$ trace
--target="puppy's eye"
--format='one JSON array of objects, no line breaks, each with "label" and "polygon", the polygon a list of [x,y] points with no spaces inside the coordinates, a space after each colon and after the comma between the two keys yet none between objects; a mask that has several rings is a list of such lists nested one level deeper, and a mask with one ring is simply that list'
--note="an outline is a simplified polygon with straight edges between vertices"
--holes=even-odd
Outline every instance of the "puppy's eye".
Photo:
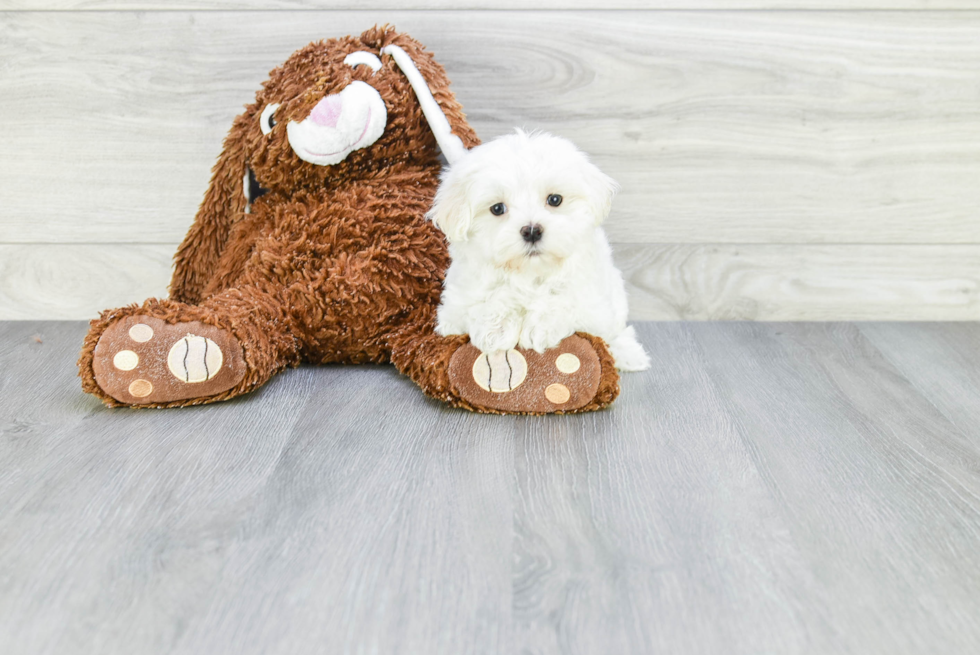
[{"label": "puppy's eye", "polygon": [[506,213],[507,209],[506,205],[503,203],[496,203],[490,207],[490,212],[496,216],[500,216]]},{"label": "puppy's eye", "polygon": [[260,127],[264,135],[268,135],[276,125],[275,112],[279,108],[280,104],[270,104],[265,107],[260,117]]},{"label": "puppy's eye", "polygon": [[547,204],[553,207],[557,207],[562,204],[563,197],[558,194],[550,194],[547,198]]},{"label": "puppy's eye", "polygon": [[358,51],[345,56],[344,63],[352,67],[360,65],[366,65],[376,72],[381,69],[382,64],[379,58],[375,55],[369,52],[363,51]]}]

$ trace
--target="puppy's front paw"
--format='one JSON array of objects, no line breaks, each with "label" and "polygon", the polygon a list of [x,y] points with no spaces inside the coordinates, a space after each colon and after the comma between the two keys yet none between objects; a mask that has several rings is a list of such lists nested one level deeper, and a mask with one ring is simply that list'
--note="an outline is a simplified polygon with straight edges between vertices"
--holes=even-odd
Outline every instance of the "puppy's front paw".
[{"label": "puppy's front paw", "polygon": [[530,349],[540,353],[557,346],[565,338],[569,336],[574,332],[565,325],[555,322],[528,319],[524,322],[519,341],[520,348]]},{"label": "puppy's front paw", "polygon": [[498,323],[482,325],[469,333],[471,341],[481,352],[488,353],[513,349],[517,344],[520,334],[520,323],[516,320],[505,320]]}]

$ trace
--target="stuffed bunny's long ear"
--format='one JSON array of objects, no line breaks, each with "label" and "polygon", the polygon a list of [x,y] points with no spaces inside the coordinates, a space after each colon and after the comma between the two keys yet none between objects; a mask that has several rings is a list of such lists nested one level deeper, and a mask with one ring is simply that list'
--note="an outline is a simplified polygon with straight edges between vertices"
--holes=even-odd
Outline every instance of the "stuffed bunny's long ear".
[{"label": "stuffed bunny's long ear", "polygon": [[212,171],[212,178],[193,223],[175,255],[175,267],[170,286],[170,299],[194,305],[201,301],[206,286],[215,277],[218,261],[225,247],[232,226],[245,212],[248,200],[246,196],[247,172],[244,150],[244,140],[246,132],[245,117],[239,116],[225,139],[222,152]]},{"label": "stuffed bunny's long ear", "polygon": [[424,115],[447,161],[452,164],[465,154],[466,150],[462,140],[452,132],[452,128],[445,114],[433,95],[424,77],[419,71],[411,57],[398,45],[390,44],[381,49],[382,54],[390,54],[408,79],[414,91],[422,109]]}]

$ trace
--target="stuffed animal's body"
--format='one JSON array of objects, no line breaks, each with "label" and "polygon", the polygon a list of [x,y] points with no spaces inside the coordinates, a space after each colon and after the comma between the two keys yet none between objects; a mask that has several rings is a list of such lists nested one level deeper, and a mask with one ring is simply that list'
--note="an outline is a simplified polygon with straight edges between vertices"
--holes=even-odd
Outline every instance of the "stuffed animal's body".
[{"label": "stuffed animal's body", "polygon": [[[608,405],[618,393],[618,379],[604,343],[586,334],[570,337],[551,353],[527,353],[521,385],[503,390],[483,381],[481,355],[464,336],[442,337],[434,333],[436,310],[449,260],[443,234],[424,218],[438,186],[440,144],[445,154],[479,143],[451,92],[444,71],[416,41],[388,29],[375,28],[360,35],[310,44],[272,72],[256,99],[234,123],[195,222],[177,253],[170,297],[108,311],[92,323],[79,363],[84,389],[110,404],[161,407],[198,404],[231,398],[258,387],[283,368],[301,363],[393,363],[430,395],[456,406],[491,412],[587,411]],[[553,361],[562,354],[574,356],[581,364],[573,375],[556,370]]]}]

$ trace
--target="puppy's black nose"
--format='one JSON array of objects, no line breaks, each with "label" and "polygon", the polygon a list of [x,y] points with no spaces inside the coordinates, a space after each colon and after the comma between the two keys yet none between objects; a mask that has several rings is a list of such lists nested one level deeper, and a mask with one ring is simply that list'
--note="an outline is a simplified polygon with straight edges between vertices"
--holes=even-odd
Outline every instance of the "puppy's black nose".
[{"label": "puppy's black nose", "polygon": [[536,224],[524,225],[520,230],[520,234],[525,241],[532,244],[537,242],[542,238],[543,232],[542,228]]}]

